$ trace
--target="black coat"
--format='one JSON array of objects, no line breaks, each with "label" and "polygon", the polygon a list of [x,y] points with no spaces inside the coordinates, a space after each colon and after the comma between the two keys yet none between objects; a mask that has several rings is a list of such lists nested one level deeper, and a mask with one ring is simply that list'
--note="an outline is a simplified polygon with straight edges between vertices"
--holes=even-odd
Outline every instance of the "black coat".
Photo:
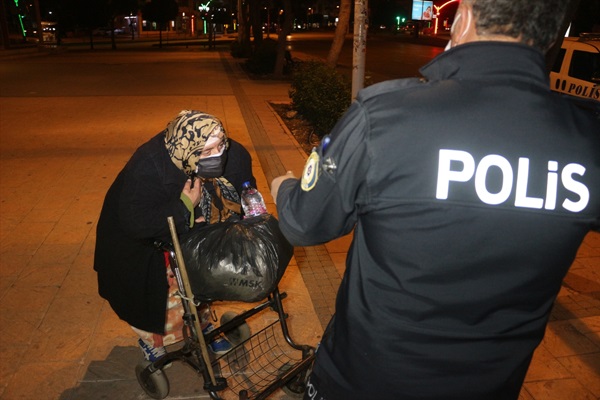
[{"label": "black coat", "polygon": [[[106,299],[119,317],[131,325],[150,332],[163,333],[168,291],[164,254],[153,245],[155,239],[172,242],[166,217],[173,216],[178,234],[187,233],[190,214],[180,198],[187,176],[172,163],[164,144],[164,134],[160,133],[137,149],[109,189],[105,199],[98,223],[94,264],[98,277],[99,294]],[[224,175],[240,193],[243,182],[250,180],[255,185],[251,167],[251,158],[245,147],[231,140]]]}]

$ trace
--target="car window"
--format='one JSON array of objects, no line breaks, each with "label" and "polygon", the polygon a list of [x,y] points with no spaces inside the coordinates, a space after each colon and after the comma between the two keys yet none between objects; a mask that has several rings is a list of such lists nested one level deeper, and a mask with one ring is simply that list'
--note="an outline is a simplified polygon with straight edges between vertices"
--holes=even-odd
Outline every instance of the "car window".
[{"label": "car window", "polygon": [[556,72],[556,73],[560,72],[564,57],[565,57],[566,51],[563,47],[559,51],[558,56],[557,54],[556,59],[552,68],[552,72]]},{"label": "car window", "polygon": [[593,53],[575,50],[574,49],[572,56],[571,64],[568,72],[569,76],[591,82],[593,76],[597,77],[600,70],[600,53]]}]

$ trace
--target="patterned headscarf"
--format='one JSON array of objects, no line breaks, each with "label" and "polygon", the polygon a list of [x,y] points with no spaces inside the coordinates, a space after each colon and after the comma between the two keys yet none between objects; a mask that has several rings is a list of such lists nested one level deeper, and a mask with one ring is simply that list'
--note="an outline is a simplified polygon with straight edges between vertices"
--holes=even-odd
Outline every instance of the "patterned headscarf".
[{"label": "patterned headscarf", "polygon": [[222,133],[225,141],[227,144],[227,135],[220,120],[211,115],[197,111],[187,110],[182,110],[177,117],[168,123],[165,132],[165,145],[174,164],[189,176],[195,171],[201,153],[210,137]]},{"label": "patterned headscarf", "polygon": [[[228,149],[227,135],[220,120],[213,116],[199,111],[183,110],[173,120],[168,123],[164,133],[165,146],[172,161],[177,167],[189,176],[195,171],[202,152],[208,140],[212,136],[223,134],[223,138]],[[210,179],[203,179],[203,194],[200,207],[207,222],[212,223],[226,220],[232,213],[241,214],[240,197],[231,183],[224,177]],[[216,194],[216,198],[208,192],[207,187],[212,185]]]}]

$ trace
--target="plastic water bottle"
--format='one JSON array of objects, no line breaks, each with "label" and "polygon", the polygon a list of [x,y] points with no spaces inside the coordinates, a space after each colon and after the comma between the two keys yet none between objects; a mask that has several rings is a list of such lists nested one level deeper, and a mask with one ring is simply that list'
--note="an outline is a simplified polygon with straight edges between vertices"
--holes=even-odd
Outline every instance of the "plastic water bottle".
[{"label": "plastic water bottle", "polygon": [[256,188],[252,187],[251,183],[248,181],[243,184],[243,188],[241,196],[241,202],[244,213],[246,217],[251,217],[260,215],[267,214],[267,209],[263,198],[260,192]]}]

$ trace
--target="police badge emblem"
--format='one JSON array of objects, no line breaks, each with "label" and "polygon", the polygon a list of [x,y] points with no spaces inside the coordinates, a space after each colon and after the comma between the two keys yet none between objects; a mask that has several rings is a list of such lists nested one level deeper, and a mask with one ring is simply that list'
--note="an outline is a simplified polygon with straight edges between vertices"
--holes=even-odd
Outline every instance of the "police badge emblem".
[{"label": "police badge emblem", "polygon": [[307,160],[304,167],[301,180],[301,187],[303,191],[309,191],[313,189],[317,182],[319,175],[319,156],[316,150],[313,150],[311,154]]}]

